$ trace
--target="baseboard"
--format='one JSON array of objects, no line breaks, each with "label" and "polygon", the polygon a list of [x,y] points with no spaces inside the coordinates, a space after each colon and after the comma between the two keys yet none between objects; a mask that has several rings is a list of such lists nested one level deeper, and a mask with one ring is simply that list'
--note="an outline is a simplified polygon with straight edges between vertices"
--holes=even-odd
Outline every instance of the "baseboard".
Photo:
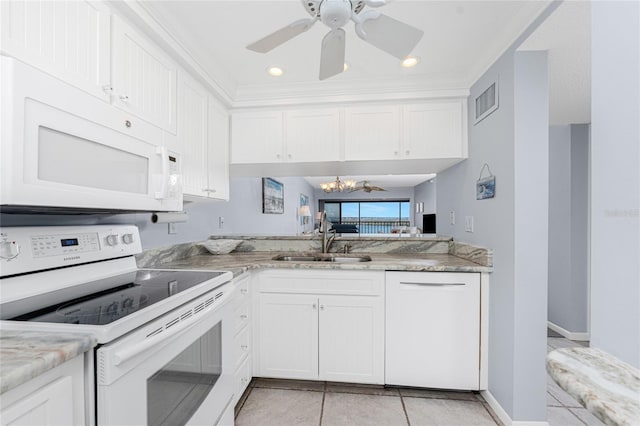
[{"label": "baseboard", "polygon": [[550,329],[560,334],[568,339],[575,341],[590,341],[590,333],[586,332],[571,332],[552,322],[548,320],[547,324]]},{"label": "baseboard", "polygon": [[516,421],[512,420],[508,414],[494,397],[488,390],[485,390],[480,392],[482,396],[487,402],[502,423],[506,426],[549,426],[548,421]]}]

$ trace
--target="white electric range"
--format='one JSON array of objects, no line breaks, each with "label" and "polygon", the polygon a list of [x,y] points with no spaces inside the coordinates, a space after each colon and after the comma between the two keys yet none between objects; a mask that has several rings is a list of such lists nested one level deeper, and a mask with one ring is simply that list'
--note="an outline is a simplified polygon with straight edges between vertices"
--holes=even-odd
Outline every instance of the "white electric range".
[{"label": "white electric range", "polygon": [[137,268],[134,255],[142,251],[137,227],[124,225],[102,226],[0,228],[0,328],[61,332],[81,332],[93,334],[99,343],[95,351],[95,411],[97,425],[175,425],[216,424],[228,410],[233,397],[231,340],[233,328],[230,299],[232,291],[230,272]]}]

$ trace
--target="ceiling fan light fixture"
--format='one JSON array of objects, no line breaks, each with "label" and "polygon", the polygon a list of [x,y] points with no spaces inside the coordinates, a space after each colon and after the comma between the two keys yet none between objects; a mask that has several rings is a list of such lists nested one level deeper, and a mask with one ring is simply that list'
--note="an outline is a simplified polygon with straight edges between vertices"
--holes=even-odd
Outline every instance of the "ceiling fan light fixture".
[{"label": "ceiling fan light fixture", "polygon": [[276,66],[272,66],[267,68],[267,73],[271,76],[275,77],[279,77],[283,75],[284,74],[284,70],[281,68]]},{"label": "ceiling fan light fixture", "polygon": [[419,63],[419,58],[414,56],[408,56],[402,61],[401,66],[404,68],[411,68],[415,66]]}]

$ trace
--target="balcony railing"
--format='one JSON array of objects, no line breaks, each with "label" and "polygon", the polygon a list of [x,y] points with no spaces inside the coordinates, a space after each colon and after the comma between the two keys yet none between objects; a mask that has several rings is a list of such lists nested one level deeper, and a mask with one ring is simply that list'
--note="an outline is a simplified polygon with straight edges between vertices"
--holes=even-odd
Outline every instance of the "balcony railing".
[{"label": "balcony railing", "polygon": [[371,219],[363,220],[347,220],[343,219],[340,223],[343,225],[357,225],[360,234],[383,234],[392,233],[392,230],[401,226],[410,227],[410,220],[369,220]]}]

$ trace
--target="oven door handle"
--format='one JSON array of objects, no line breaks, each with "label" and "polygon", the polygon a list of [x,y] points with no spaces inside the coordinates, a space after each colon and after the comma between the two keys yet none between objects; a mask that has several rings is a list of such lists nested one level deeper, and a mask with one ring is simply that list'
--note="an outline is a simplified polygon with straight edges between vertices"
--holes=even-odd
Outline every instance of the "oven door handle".
[{"label": "oven door handle", "polygon": [[[203,318],[204,315],[195,315],[172,326],[168,329],[164,327],[163,331],[148,338],[136,345],[126,347],[114,353],[113,363],[117,366],[126,362],[132,358],[160,343],[165,342],[170,338],[196,325],[199,320]],[[206,311],[200,313],[204,314]]]}]

